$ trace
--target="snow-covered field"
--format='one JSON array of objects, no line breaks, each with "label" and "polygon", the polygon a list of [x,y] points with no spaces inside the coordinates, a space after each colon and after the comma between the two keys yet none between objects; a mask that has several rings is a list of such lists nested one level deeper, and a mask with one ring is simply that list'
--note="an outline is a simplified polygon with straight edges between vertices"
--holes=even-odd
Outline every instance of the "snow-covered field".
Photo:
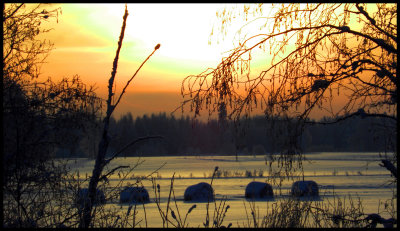
[{"label": "snow-covered field", "polygon": [[[254,180],[272,184],[275,196],[272,201],[256,201],[255,205],[262,217],[266,209],[279,200],[288,196],[293,180],[285,180],[280,187],[268,176],[268,169],[266,165],[264,156],[240,156],[236,162],[234,156],[171,156],[167,157],[136,157],[118,158],[113,161],[109,167],[111,169],[120,165],[133,165],[139,160],[144,162],[135,168],[133,172],[134,176],[145,176],[150,174],[161,166],[163,167],[157,171],[159,177],[157,181],[161,189],[161,208],[165,210],[168,199],[172,174],[175,173],[174,190],[180,215],[184,218],[187,211],[193,204],[197,206],[188,216],[186,223],[191,227],[201,227],[206,217],[206,203],[191,203],[183,202],[184,191],[188,186],[202,182],[210,183],[210,178],[216,166],[227,175],[214,179],[213,184],[218,204],[220,199],[226,196],[226,205],[230,206],[223,223],[225,225],[232,223],[233,227],[248,225],[248,216],[250,216],[249,203],[244,197],[246,185]],[[352,197],[354,201],[361,199],[365,213],[376,213],[384,207],[382,203],[393,197],[393,190],[397,193],[397,185],[389,185],[388,183],[392,178],[387,170],[379,166],[379,153],[313,153],[305,155],[310,161],[303,162],[304,170],[304,180],[313,180],[318,183],[322,202],[334,201],[333,195],[343,198],[349,203],[348,196]],[[143,180],[143,185],[149,192],[151,202],[145,204],[147,224],[150,227],[162,227],[162,220],[155,204],[151,180]],[[90,175],[94,164],[94,160],[80,159],[71,162],[72,171],[79,170],[80,176]],[[122,211],[127,211],[129,205],[121,205],[116,201],[108,201],[106,206],[114,206],[122,209]],[[138,220],[143,219],[140,225],[145,228],[144,210],[142,204],[138,208]],[[253,177],[245,177],[245,172],[256,170],[257,176]],[[110,181],[111,186],[119,181],[117,174]],[[214,205],[210,205],[211,219],[214,209]],[[171,203],[172,208],[177,215],[175,203]],[[258,177],[259,170],[263,171],[262,177]]]}]

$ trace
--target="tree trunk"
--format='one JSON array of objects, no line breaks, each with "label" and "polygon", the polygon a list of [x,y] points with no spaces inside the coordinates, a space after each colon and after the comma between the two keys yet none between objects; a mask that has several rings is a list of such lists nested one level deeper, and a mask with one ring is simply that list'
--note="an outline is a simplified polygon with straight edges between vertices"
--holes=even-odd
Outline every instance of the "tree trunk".
[{"label": "tree trunk", "polygon": [[104,126],[102,138],[99,144],[99,148],[97,157],[95,162],[95,166],[92,173],[92,178],[91,176],[89,184],[88,193],[89,203],[84,205],[82,222],[81,220],[79,227],[88,228],[90,224],[92,219],[92,215],[91,213],[96,196],[96,191],[99,180],[104,166],[105,158],[109,143],[108,131],[109,123],[109,119],[112,113],[108,113],[104,121]]}]

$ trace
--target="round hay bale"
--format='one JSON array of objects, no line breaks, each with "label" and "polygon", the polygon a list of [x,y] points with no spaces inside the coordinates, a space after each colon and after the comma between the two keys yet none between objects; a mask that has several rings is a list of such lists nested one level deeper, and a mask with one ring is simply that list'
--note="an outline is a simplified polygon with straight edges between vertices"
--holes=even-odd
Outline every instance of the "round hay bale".
[{"label": "round hay bale", "polygon": [[254,182],[250,182],[246,187],[245,192],[245,198],[256,199],[269,198],[273,197],[273,190],[271,185],[267,183],[252,181]]},{"label": "round hay bale", "polygon": [[[89,203],[88,190],[88,188],[79,188],[77,194],[76,198],[76,202],[79,206],[83,207],[85,203]],[[103,191],[99,189],[96,189],[96,195],[94,203],[94,205],[100,204],[104,204],[106,202],[105,195]]]},{"label": "round hay bale", "polygon": [[184,201],[192,201],[203,202],[214,201],[214,195],[212,186],[210,184],[203,182],[188,187],[187,188],[184,193]]},{"label": "round hay bale", "polygon": [[319,192],[317,183],[314,181],[297,181],[293,183],[291,190],[291,195],[297,197],[301,197],[305,196],[310,197],[317,197],[319,196]]},{"label": "round hay bale", "polygon": [[127,187],[123,190],[121,191],[120,196],[120,203],[136,203],[140,202],[143,203],[150,202],[149,197],[148,191],[143,187]]}]

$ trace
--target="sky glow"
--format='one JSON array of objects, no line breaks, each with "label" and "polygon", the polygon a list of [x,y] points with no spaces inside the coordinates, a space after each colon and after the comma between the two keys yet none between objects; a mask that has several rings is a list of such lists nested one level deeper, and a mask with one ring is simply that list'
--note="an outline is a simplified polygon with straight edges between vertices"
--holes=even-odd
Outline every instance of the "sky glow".
[{"label": "sky glow", "polygon": [[[199,73],[218,64],[224,53],[233,47],[233,41],[228,36],[222,41],[211,40],[211,45],[209,42],[213,24],[219,23],[215,13],[227,6],[219,4],[128,4],[129,15],[119,62],[116,80],[117,92],[121,91],[124,84],[133,74],[142,62],[153,50],[156,44],[160,43],[161,47],[144,66],[127,90],[127,98],[132,98],[129,94],[142,94],[146,93],[157,95],[164,93],[169,93],[169,101],[174,97],[174,102],[168,102],[162,97],[158,100],[164,103],[147,101],[143,103],[150,104],[149,109],[135,113],[135,102],[128,102],[123,98],[116,114],[125,113],[130,111],[134,114],[149,113],[154,110],[154,105],[165,105],[158,110],[169,112],[179,106],[181,82],[185,76]],[[50,76],[54,79],[65,77],[70,77],[76,74],[80,75],[83,81],[90,85],[95,84],[98,88],[97,92],[102,98],[106,98],[106,89],[111,70],[121,28],[124,9],[124,4],[58,4],[51,7],[61,7],[62,13],[59,18],[58,22],[49,22],[46,26],[54,29],[42,37],[54,43],[54,47],[42,68],[42,77],[46,78]]]}]

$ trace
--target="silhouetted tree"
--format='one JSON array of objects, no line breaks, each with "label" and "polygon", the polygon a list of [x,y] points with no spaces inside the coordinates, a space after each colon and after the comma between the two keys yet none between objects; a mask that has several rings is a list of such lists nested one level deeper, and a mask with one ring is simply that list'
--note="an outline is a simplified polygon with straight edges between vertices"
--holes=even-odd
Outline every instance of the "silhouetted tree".
[{"label": "silhouetted tree", "polygon": [[[282,144],[279,149],[284,164],[290,162],[285,172],[293,171],[292,162],[301,163],[302,157],[299,138],[312,111],[318,110],[329,113],[334,119],[327,123],[333,123],[342,121],[353,116],[390,118],[393,122],[385,128],[386,133],[394,135],[389,138],[394,140],[398,134],[392,129],[397,123],[397,90],[398,84],[397,71],[397,4],[360,4],[285,4],[272,6],[270,16],[264,18],[263,5],[245,6],[243,11],[225,10],[217,14],[221,20],[220,32],[228,30],[227,24],[237,18],[247,18],[249,14],[260,15],[257,22],[264,20],[260,31],[254,30],[245,34],[228,56],[223,58],[217,68],[210,68],[200,74],[186,77],[182,84],[182,95],[190,98],[184,103],[190,103],[193,111],[198,114],[202,109],[207,108],[211,111],[223,103],[230,106],[228,116],[237,119],[243,114],[249,114],[256,108],[263,109],[267,118],[273,118],[278,116],[282,119],[279,133]],[[251,70],[254,53],[263,53],[271,62],[261,71],[255,74]],[[332,106],[339,95],[346,98],[345,104]],[[391,149],[395,154],[389,159],[392,166],[397,164],[397,150]],[[256,21],[249,22],[249,26]]]},{"label": "silhouetted tree", "polygon": [[[96,96],[92,87],[87,87],[77,75],[70,79],[65,78],[58,82],[54,82],[50,78],[44,81],[38,81],[41,65],[51,49],[52,44],[44,40],[37,39],[39,35],[50,31],[41,27],[41,22],[52,19],[58,19],[59,8],[48,10],[49,6],[43,6],[39,4],[3,4],[3,139],[3,172],[4,214],[3,225],[16,227],[39,226],[51,227],[61,222],[60,214],[71,210],[62,205],[56,207],[48,201],[60,196],[63,179],[68,172],[63,164],[55,164],[53,160],[55,148],[64,147],[74,141],[88,121],[96,120],[101,104],[100,100]],[[52,215],[54,224],[48,221]],[[65,201],[58,198],[58,202]]]},{"label": "silhouetted tree", "polygon": [[153,138],[160,138],[158,136],[139,138],[131,142],[126,146],[119,149],[106,160],[106,155],[109,148],[110,140],[110,124],[111,116],[121,99],[130,83],[150,57],[160,48],[160,44],[156,45],[153,51],[142,63],[125,85],[120,94],[117,97],[114,87],[114,83],[118,65],[119,55],[122,46],[128,14],[127,6],[125,4],[125,11],[123,17],[123,21],[115,57],[113,63],[111,74],[108,85],[108,96],[106,102],[106,111],[103,120],[103,127],[100,140],[98,147],[98,152],[95,159],[95,163],[89,183],[88,190],[88,198],[87,203],[84,204],[81,213],[82,215],[79,223],[79,227],[88,228],[91,224],[94,217],[93,208],[96,198],[96,193],[100,181],[107,181],[107,176],[119,169],[128,167],[130,166],[119,166],[106,173],[103,174],[103,170],[110,162],[124,151],[130,146],[142,140]]},{"label": "silhouetted tree", "polygon": [[[332,124],[342,122],[356,116],[363,118],[369,117],[386,118],[390,120],[380,124],[386,141],[385,152],[381,160],[382,166],[388,169],[397,183],[397,151],[394,145],[397,137],[397,102],[398,97],[397,58],[398,54],[397,41],[397,4],[349,4],[290,4],[274,5],[270,7],[271,12],[264,12],[263,4],[246,6],[238,11],[224,9],[216,14],[222,20],[219,28],[223,34],[227,29],[227,24],[234,23],[235,19],[248,19],[249,15],[260,15],[255,20],[249,21],[249,25],[256,24],[260,30],[251,30],[243,34],[247,25],[243,26],[239,32],[240,38],[235,48],[231,50],[228,56],[223,58],[216,68],[210,68],[199,74],[186,77],[182,84],[182,95],[189,98],[183,102],[189,104],[196,115],[206,108],[211,112],[222,103],[229,105],[228,117],[238,119],[243,114],[248,115],[256,108],[261,108],[268,119],[274,118],[274,122],[270,123],[275,132],[279,154],[277,172],[291,177],[297,172],[302,173],[303,150],[301,148],[301,138],[306,124],[316,124],[309,120],[311,112],[320,111],[329,114],[332,118],[319,124]],[[254,61],[261,52],[269,63],[260,71],[254,74]],[[338,101],[341,96],[346,102],[341,105]],[[337,138],[335,146],[341,140]],[[324,132],[324,137],[330,133]]]}]

